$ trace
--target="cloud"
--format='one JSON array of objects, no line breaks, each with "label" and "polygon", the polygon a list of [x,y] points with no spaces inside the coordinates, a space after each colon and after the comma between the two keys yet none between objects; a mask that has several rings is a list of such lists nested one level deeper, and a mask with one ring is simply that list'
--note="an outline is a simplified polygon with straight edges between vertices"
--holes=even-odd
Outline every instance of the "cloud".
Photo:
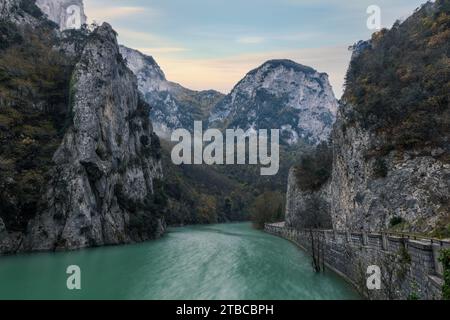
[{"label": "cloud", "polygon": [[275,36],[272,37],[276,40],[289,41],[303,41],[311,39],[315,37],[323,36],[322,34],[318,33],[303,33],[299,32],[301,33],[288,33]]},{"label": "cloud", "polygon": [[97,23],[101,23],[107,21],[112,21],[123,18],[127,18],[141,15],[147,18],[151,17],[154,18],[160,15],[162,13],[155,9],[151,8],[147,6],[144,7],[140,6],[111,6],[111,2],[105,3],[101,1],[87,0],[89,1],[85,1],[86,12],[88,17],[90,21],[96,21]]},{"label": "cloud", "polygon": [[276,34],[270,33],[258,36],[251,36],[241,37],[237,38],[237,42],[243,44],[260,44],[264,42],[275,41],[285,41],[289,42],[304,41],[321,35],[317,33],[304,33],[300,32],[298,33],[290,33]]},{"label": "cloud", "polygon": [[120,43],[136,49],[143,53],[148,55],[163,54],[167,55],[188,51],[191,49],[179,45],[174,43],[168,39],[151,33],[142,32],[130,29],[122,28],[118,30],[118,37]]},{"label": "cloud", "polygon": [[327,7],[336,12],[335,20],[340,20],[344,22],[349,19],[367,20],[368,16],[366,9],[371,5],[375,5],[379,6],[381,10],[382,26],[388,28],[390,28],[397,19],[403,20],[410,16],[416,8],[420,7],[426,0],[399,0],[395,1],[389,0],[379,0],[375,1],[371,0],[346,1],[340,0],[283,0],[284,4],[301,7]]},{"label": "cloud", "polygon": [[175,53],[188,51],[189,49],[181,47],[152,47],[148,48],[137,48],[135,49],[145,54],[150,55],[160,54],[167,53]]},{"label": "cloud", "polygon": [[135,42],[143,44],[149,43],[162,42],[163,40],[161,37],[151,33],[138,31],[132,29],[120,28],[117,30],[119,37],[119,39],[122,39],[128,42],[132,42],[135,43]]},{"label": "cloud", "polygon": [[237,39],[237,42],[243,44],[259,44],[264,42],[265,40],[265,38],[263,37],[254,36],[250,37],[241,37]]}]

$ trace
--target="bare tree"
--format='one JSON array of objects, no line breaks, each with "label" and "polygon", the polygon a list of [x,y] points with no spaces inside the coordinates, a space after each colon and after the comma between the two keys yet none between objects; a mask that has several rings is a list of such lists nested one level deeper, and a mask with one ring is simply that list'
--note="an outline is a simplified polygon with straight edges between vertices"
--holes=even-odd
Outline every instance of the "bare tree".
[{"label": "bare tree", "polygon": [[324,240],[324,236],[322,232],[314,231],[310,229],[311,250],[312,260],[312,264],[314,271],[318,273],[321,272],[325,271],[325,266],[324,253],[325,249]]}]

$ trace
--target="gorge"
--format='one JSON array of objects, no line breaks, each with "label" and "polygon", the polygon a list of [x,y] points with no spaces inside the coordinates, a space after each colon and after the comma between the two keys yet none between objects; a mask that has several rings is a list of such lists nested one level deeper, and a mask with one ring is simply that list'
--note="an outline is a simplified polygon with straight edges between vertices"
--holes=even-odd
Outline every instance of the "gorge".
[{"label": "gorge", "polygon": [[[227,95],[213,90],[194,91],[168,80],[154,58],[117,43],[117,33],[110,24],[88,25],[82,0],[2,0],[0,10],[0,255],[34,252],[53,252],[26,256],[0,257],[1,297],[34,298],[193,299],[348,299],[364,297],[372,299],[440,299],[445,273],[439,256],[448,246],[450,235],[450,80],[450,5],[448,0],[429,2],[417,9],[411,17],[352,46],[353,54],[347,74],[345,93],[339,102],[334,95],[327,74],[287,59],[271,59],[246,74]],[[236,164],[233,145],[233,165],[219,166],[203,161],[203,152],[223,157],[217,143],[224,132],[254,132],[273,130],[272,139],[280,132],[280,144],[264,150],[265,143],[259,145],[259,155],[241,147]],[[48,291],[35,288],[55,275],[63,283],[65,264],[79,264],[95,287],[75,295],[52,286]],[[388,291],[374,294],[364,292],[365,267],[380,264],[396,282]],[[321,245],[325,274],[313,273],[307,253],[315,255],[314,245]],[[204,129],[211,134],[193,144],[195,165],[189,165],[191,147],[181,150],[183,144]],[[45,265],[41,278],[18,279],[16,269],[24,273],[27,265],[33,268]],[[252,229],[249,223],[228,224],[252,219],[257,227],[298,244],[306,253],[288,242]],[[174,132],[182,132],[186,139],[174,148],[169,139]],[[171,151],[182,151],[189,161],[173,161]],[[262,175],[265,165],[274,165],[277,175]],[[357,293],[330,269],[358,288]],[[102,290],[115,279],[118,287]],[[79,7],[78,18],[74,19],[73,5]],[[257,166],[245,165],[247,156]],[[116,269],[107,265],[121,260]],[[204,151],[203,142],[213,143]],[[95,247],[88,250],[54,253]],[[206,226],[172,227],[201,224]]]}]

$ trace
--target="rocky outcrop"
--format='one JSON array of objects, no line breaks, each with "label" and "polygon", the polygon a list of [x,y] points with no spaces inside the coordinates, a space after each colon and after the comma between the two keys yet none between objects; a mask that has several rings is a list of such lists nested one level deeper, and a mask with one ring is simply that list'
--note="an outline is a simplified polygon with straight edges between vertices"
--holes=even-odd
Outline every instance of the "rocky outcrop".
[{"label": "rocky outcrop", "polygon": [[91,35],[73,74],[71,111],[73,115],[73,123],[65,135],[64,140],[54,157],[56,165],[51,174],[50,186],[44,198],[48,208],[31,223],[28,237],[24,248],[33,250],[74,249],[92,246],[109,245],[146,240],[161,235],[165,229],[162,217],[152,212],[146,206],[152,199],[154,180],[162,177],[160,161],[154,157],[155,152],[152,148],[158,138],[153,133],[148,114],[149,107],[142,99],[138,91],[136,78],[122,61],[114,32],[108,24],[104,24]]},{"label": "rocky outcrop", "polygon": [[0,3],[0,17],[3,19],[5,19],[9,17],[14,8],[14,7],[18,6],[18,2],[15,0],[5,0]]},{"label": "rocky outcrop", "polygon": [[328,229],[332,228],[330,201],[330,183],[327,183],[318,190],[302,190],[299,185],[297,179],[296,168],[292,168],[290,171],[288,181],[286,212],[285,222],[287,227],[298,229],[298,230],[311,228],[316,229]]},{"label": "rocky outcrop", "polygon": [[371,230],[382,230],[393,227],[400,231],[419,232],[446,237],[450,236],[450,137],[448,81],[443,70],[448,70],[448,63],[443,65],[441,61],[448,61],[450,12],[447,1],[427,2],[403,23],[396,23],[391,30],[375,33],[370,41],[358,43],[349,69],[346,89],[333,133],[334,156],[332,180],[332,216],[335,227],[339,229],[345,228]]},{"label": "rocky outcrop", "polygon": [[206,118],[210,110],[224,95],[214,90],[202,91],[195,91],[187,89],[176,83],[168,81],[163,71],[152,57],[143,54],[136,50],[121,46],[120,51],[128,66],[138,78],[139,89],[152,108],[151,115],[155,130],[160,137],[169,138],[173,130],[180,128],[184,128],[193,131],[194,121],[201,121]]},{"label": "rocky outcrop", "polygon": [[287,144],[292,145],[302,140],[315,144],[328,138],[337,110],[337,104],[326,74],[319,73],[311,68],[303,66],[287,60],[277,60],[269,61],[259,68],[251,72],[226,96],[214,90],[200,91],[193,91],[167,80],[163,72],[154,59],[135,50],[121,46],[121,54],[127,62],[128,67],[137,75],[140,90],[144,95],[146,100],[152,107],[151,116],[155,129],[159,136],[168,138],[174,129],[183,128],[193,131],[193,121],[205,121],[207,126],[216,128],[271,129],[281,129],[283,134],[282,140]]},{"label": "rocky outcrop", "polygon": [[0,20],[11,22],[17,24],[26,24],[31,26],[35,26],[39,24],[42,13],[39,9],[35,4],[33,0],[3,0],[0,4]]},{"label": "rocky outcrop", "polygon": [[348,228],[357,230],[361,229],[377,231],[389,228],[394,218],[403,222],[405,231],[429,232],[434,230],[441,224],[448,222],[450,194],[450,164],[441,161],[438,157],[444,153],[443,149],[429,147],[421,150],[394,150],[383,156],[367,158],[374,145],[379,145],[382,138],[375,133],[367,131],[357,125],[349,125],[350,121],[347,115],[352,113],[353,105],[346,105],[338,112],[338,119],[333,133],[334,151],[333,171],[331,186],[332,217],[335,228],[340,229]]},{"label": "rocky outcrop", "polygon": [[84,11],[84,5],[82,0],[36,0],[36,4],[48,18],[58,24],[61,30],[72,29],[77,29],[87,22],[87,18]]},{"label": "rocky outcrop", "polygon": [[[91,33],[87,32],[62,35],[58,32],[51,33],[53,37],[63,37],[55,42],[48,40],[33,44],[34,48],[49,45],[48,50],[36,51],[35,55],[46,54],[53,50],[60,52],[58,63],[63,64],[64,54],[68,50],[67,68],[76,60],[75,66],[70,68],[72,74],[70,84],[67,88],[60,88],[65,82],[63,77],[56,84],[61,92],[56,92],[59,105],[55,106],[55,99],[42,101],[43,105],[39,119],[31,118],[34,122],[29,128],[43,128],[47,130],[40,133],[52,138],[51,145],[40,142],[45,148],[45,153],[39,153],[39,163],[45,164],[45,168],[34,168],[36,161],[20,164],[29,168],[29,187],[23,186],[24,181],[14,181],[14,176],[23,179],[22,175],[6,170],[23,158],[14,158],[14,151],[3,147],[0,159],[0,175],[10,180],[1,182],[2,189],[7,184],[24,187],[23,192],[34,193],[25,198],[30,202],[19,207],[15,213],[11,210],[20,198],[12,189],[13,196],[0,206],[0,254],[33,251],[78,249],[87,247],[131,243],[159,237],[165,230],[165,225],[159,187],[162,177],[159,138],[154,134],[149,114],[150,108],[139,92],[136,77],[127,67],[120,54],[115,31],[106,23]],[[22,7],[20,1],[11,1],[11,6],[2,8],[2,18],[27,29],[28,21],[35,23],[36,30],[26,29],[44,37],[54,27],[40,14],[30,15],[40,11],[35,7]],[[53,127],[54,117],[47,110],[54,110],[61,113],[66,122]],[[34,131],[23,133],[21,140],[28,146],[38,143],[30,137]],[[16,117],[28,111],[37,112],[35,106],[21,104]],[[65,91],[70,92],[67,105],[61,105],[65,100]],[[70,41],[84,40],[76,46],[69,46]],[[26,118],[21,118],[21,128],[27,125]],[[45,24],[45,29],[40,33],[39,23]],[[62,49],[58,47],[61,40],[65,43]],[[26,150],[31,147],[12,146]],[[52,137],[61,135],[62,141]],[[16,41],[29,41],[23,38]],[[21,64],[19,56],[16,63]],[[53,143],[57,150],[54,154]],[[69,110],[64,112],[59,107]]]},{"label": "rocky outcrop", "polygon": [[334,122],[337,110],[337,101],[334,96],[327,74],[318,72],[312,68],[301,65],[289,60],[271,60],[246,75],[234,88],[230,94],[214,107],[209,118],[210,126],[214,127],[250,129],[280,129],[282,142],[289,145],[293,145],[302,140],[315,144],[328,139]]},{"label": "rocky outcrop", "polygon": [[[394,25],[392,29],[373,34],[371,41],[357,43],[347,77],[347,88],[342,100],[332,134],[333,148],[333,168],[330,180],[317,193],[319,199],[329,203],[333,227],[338,230],[377,231],[392,229],[396,231],[417,232],[442,237],[450,237],[450,150],[448,84],[441,72],[445,68],[440,61],[448,61],[448,27],[450,19],[448,5],[444,0],[425,4],[403,23]],[[296,213],[312,196],[297,190],[296,182],[291,177],[289,184],[287,220],[291,226],[303,226],[299,221],[307,218]]]}]

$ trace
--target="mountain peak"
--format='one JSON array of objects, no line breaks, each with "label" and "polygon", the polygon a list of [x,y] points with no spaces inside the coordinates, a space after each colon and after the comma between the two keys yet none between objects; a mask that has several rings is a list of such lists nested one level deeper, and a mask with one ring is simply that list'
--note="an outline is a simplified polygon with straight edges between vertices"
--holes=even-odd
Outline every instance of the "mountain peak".
[{"label": "mountain peak", "polygon": [[337,113],[337,101],[333,93],[327,74],[318,72],[314,69],[287,59],[268,60],[259,67],[251,71],[237,84],[229,95],[214,107],[209,118],[210,126],[217,127],[240,128],[245,130],[252,129],[280,129],[282,133],[282,143],[292,146],[302,140],[314,144],[328,139]]},{"label": "mountain peak", "polygon": [[[121,54],[123,55],[124,59],[127,59],[130,64],[135,67],[141,69],[150,66],[156,69],[158,69],[158,73],[159,73],[165,78],[164,72],[161,69],[153,57],[149,55],[147,55],[137,50],[121,45],[120,48]],[[133,65],[133,63],[138,63],[137,65]]]},{"label": "mountain peak", "polygon": [[312,68],[298,63],[288,59],[271,59],[273,60],[269,60],[264,63],[259,67],[249,72],[249,74],[255,73],[259,70],[265,68],[269,68],[274,69],[279,67],[283,67],[288,70],[292,70],[296,72],[301,72],[307,74],[313,74],[318,72],[316,70]]},{"label": "mountain peak", "polygon": [[139,83],[139,87],[140,91],[144,93],[162,90],[167,90],[167,83],[166,78],[164,73],[156,62],[153,57],[144,54],[138,51],[121,45],[119,49],[122,56],[126,61],[128,68],[137,76]]}]

